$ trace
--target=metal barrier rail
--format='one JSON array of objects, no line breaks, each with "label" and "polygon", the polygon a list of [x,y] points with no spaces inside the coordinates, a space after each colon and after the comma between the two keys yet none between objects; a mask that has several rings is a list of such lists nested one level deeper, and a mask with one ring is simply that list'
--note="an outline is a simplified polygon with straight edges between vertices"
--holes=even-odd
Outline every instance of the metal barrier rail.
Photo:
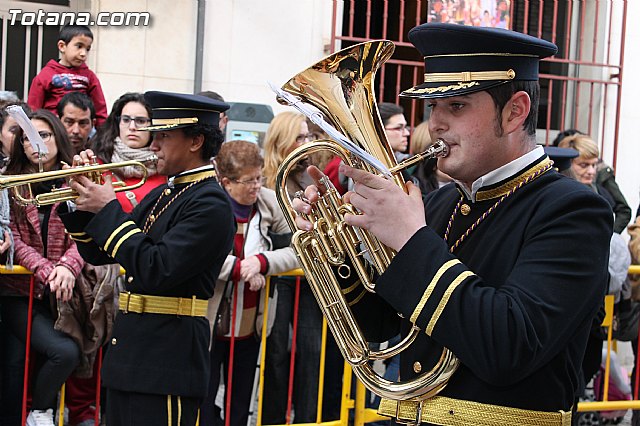
[{"label": "metal barrier rail", "polygon": [[[303,426],[312,425],[337,426],[349,426],[349,411],[354,409],[353,426],[362,426],[366,423],[382,420],[389,420],[388,417],[378,415],[376,409],[365,407],[366,390],[363,384],[356,379],[355,399],[351,397],[351,391],[353,375],[350,365],[345,361],[342,385],[340,416],[338,420],[322,422],[322,413],[324,382],[324,374],[326,351],[327,329],[326,320],[323,316],[322,325],[320,362],[316,422],[308,424],[302,423],[294,423]],[[260,366],[259,374],[258,397],[257,426],[262,426],[262,398],[264,390],[264,369],[266,354],[267,327],[271,279],[268,275],[265,287],[265,302],[261,337]],[[303,269],[297,269],[282,273],[276,276],[291,276],[298,277],[296,283],[297,289],[295,294],[299,296],[300,277],[304,276]],[[293,377],[290,373],[287,415],[287,424],[290,424],[291,394]],[[294,336],[290,357],[292,365],[295,361],[295,339],[296,333],[294,324]],[[294,308],[294,318],[297,319],[297,309]],[[225,415],[225,426],[229,418]]]},{"label": "metal barrier rail", "polygon": [[[0,275],[31,275],[29,295],[27,330],[25,346],[25,361],[24,372],[21,422],[22,426],[26,424],[27,410],[29,367],[31,340],[32,316],[34,288],[34,280],[32,272],[23,266],[14,265],[13,269],[8,269],[5,265],[0,265]],[[95,362],[98,364],[96,384],[96,408],[94,421],[96,425],[99,424],[100,408],[100,386],[101,378],[100,374],[102,357],[102,348],[99,348]],[[60,392],[60,396],[58,426],[64,426],[65,387],[63,383]],[[124,269],[120,268],[120,274],[124,275]]]},{"label": "metal barrier rail", "polygon": [[[357,381],[355,399],[351,398],[352,369],[345,361],[344,368],[340,415],[340,420],[322,422],[322,398],[324,386],[324,371],[326,350],[327,328],[326,320],[323,316],[318,393],[317,422],[312,424],[321,424],[327,426],[347,426],[349,422],[349,410],[354,410],[353,426],[360,426],[370,422],[389,419],[386,417],[378,415],[376,410],[371,408],[365,408],[365,399],[366,391],[361,382]],[[605,298],[605,318],[602,325],[608,328],[607,345],[607,355],[605,363],[603,401],[585,402],[580,402],[577,407],[577,412],[618,410],[629,409],[640,409],[640,401],[637,394],[633,394],[635,399],[622,401],[608,401],[611,354],[613,344],[612,333],[612,325],[614,309],[614,296],[608,294]],[[262,426],[262,397],[264,389],[264,370],[266,351],[267,326],[271,277],[267,276],[265,291],[265,299],[261,341],[260,364],[258,398],[257,426]],[[23,391],[22,424],[26,423],[26,412],[28,369],[30,349],[31,314],[28,319]],[[32,275],[31,271],[17,264],[11,271],[4,266],[0,266],[0,274]],[[300,277],[304,276],[302,269],[297,269],[282,273],[276,276],[293,276],[298,277],[297,283],[299,293]],[[64,389],[64,384],[61,390],[59,424],[63,426]],[[32,312],[34,281],[33,276],[30,281],[29,312]],[[640,265],[630,265],[628,274],[640,274]],[[287,420],[290,425],[291,392],[290,388],[289,396]],[[99,400],[96,400],[96,425],[99,417]],[[295,352],[295,340],[291,355],[293,363]],[[100,381],[98,370],[98,389]],[[120,273],[125,274],[122,267]],[[226,416],[225,423],[229,420]],[[636,371],[638,368],[636,359]]]}]

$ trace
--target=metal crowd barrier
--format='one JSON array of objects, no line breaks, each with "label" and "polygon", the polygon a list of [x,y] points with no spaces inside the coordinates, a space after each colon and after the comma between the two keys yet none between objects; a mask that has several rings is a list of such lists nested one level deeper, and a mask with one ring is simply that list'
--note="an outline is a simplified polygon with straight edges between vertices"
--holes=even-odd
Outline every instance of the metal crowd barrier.
[{"label": "metal crowd barrier", "polygon": [[[353,426],[362,426],[366,423],[383,420],[389,420],[388,417],[378,415],[376,409],[365,407],[366,389],[356,378],[355,399],[351,394],[352,383],[354,379],[350,365],[344,361],[344,370],[342,384],[340,415],[339,420],[322,421],[322,412],[324,388],[324,380],[327,334],[327,325],[326,320],[323,316],[322,325],[320,362],[317,398],[316,422],[307,424],[303,423],[294,423],[303,426],[320,424],[327,426],[348,426],[350,421],[350,411],[354,409]],[[257,419],[256,426],[262,426],[262,407],[264,387],[264,369],[267,346],[267,326],[271,280],[269,275],[266,280],[264,310],[261,338],[261,346],[259,363],[260,367],[259,374]],[[287,424],[291,424],[291,408],[293,384],[293,374],[295,362],[295,350],[297,331],[297,323],[298,305],[301,281],[300,277],[305,276],[301,268],[276,275],[278,276],[296,276],[296,290],[294,312],[292,347],[291,346],[287,410],[286,416]],[[229,417],[225,415],[225,426],[229,426]],[[230,402],[226,401],[225,406]],[[229,398],[232,393],[228,393]]]},{"label": "metal crowd barrier", "polygon": [[[327,334],[327,320],[323,318],[322,329],[316,424],[328,426],[348,426],[350,421],[350,413],[353,409],[353,426],[362,426],[366,423],[388,419],[390,418],[378,415],[375,408],[365,408],[366,389],[356,378],[355,398],[352,398],[351,391],[353,378],[350,366],[345,361],[342,385],[340,419],[322,422],[322,400],[324,388],[324,376]],[[640,409],[640,401],[638,397],[638,382],[637,377],[632,400],[608,401],[611,360],[611,352],[615,343],[612,338],[612,325],[614,310],[614,296],[608,294],[605,298],[605,316],[602,325],[608,329],[607,346],[603,386],[603,401],[580,402],[577,408],[578,412],[595,411],[606,411],[632,409]],[[258,391],[257,426],[262,426],[262,405],[264,389],[264,369],[266,353],[267,327],[271,278],[269,275],[266,281],[263,322],[262,326]],[[26,424],[31,330],[34,284],[33,275],[30,280],[29,303],[29,316],[27,324],[22,410],[22,424]],[[297,320],[300,283],[300,277],[305,275],[301,268],[283,273],[277,276],[297,276],[294,315],[294,328],[290,362],[290,372],[294,372],[295,358],[295,347],[297,331]],[[0,274],[12,274],[31,275],[31,271],[17,264],[12,270],[0,265]],[[293,374],[290,374],[287,410],[287,424],[291,424]],[[100,403],[100,369],[98,368],[96,396],[96,411],[95,422],[99,425]],[[61,390],[58,424],[63,426],[64,404],[64,384]],[[629,274],[640,274],[640,265],[630,265]],[[101,362],[101,349],[95,362]],[[229,416],[225,416],[225,425],[229,426]],[[640,357],[636,361],[636,376],[640,370],[637,365]],[[231,401],[225,401],[226,413]],[[229,373],[230,387],[232,384],[232,375]],[[230,371],[234,365],[231,356]],[[234,311],[237,304],[232,303]],[[640,354],[640,337],[638,341]],[[229,398],[232,392],[227,392]],[[296,423],[304,426],[308,424]]]},{"label": "metal crowd barrier", "polygon": [[[13,269],[7,269],[4,265],[0,265],[0,274],[31,275],[30,283],[26,340],[25,347],[25,359],[23,385],[23,391],[21,413],[21,424],[25,426],[27,415],[28,386],[29,374],[29,368],[31,345],[32,313],[33,308],[34,282],[34,278],[31,271],[22,266],[14,265]],[[96,383],[96,413],[94,419],[96,425],[100,424],[99,418],[100,414],[100,392],[101,376],[100,376],[102,357],[102,348],[99,348],[95,363],[98,363]],[[65,391],[65,385],[63,384],[60,393],[58,417],[58,426],[64,426]],[[123,274],[125,270],[121,269],[120,273]]]}]

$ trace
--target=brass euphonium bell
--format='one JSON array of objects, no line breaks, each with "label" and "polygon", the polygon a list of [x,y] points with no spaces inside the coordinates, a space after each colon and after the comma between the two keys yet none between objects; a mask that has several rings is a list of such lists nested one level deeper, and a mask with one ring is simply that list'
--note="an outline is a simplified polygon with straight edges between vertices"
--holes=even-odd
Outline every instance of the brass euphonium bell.
[{"label": "brass euphonium bell", "polygon": [[[357,376],[371,392],[388,399],[421,401],[436,395],[445,385],[458,366],[458,359],[445,347],[438,362],[433,368],[410,381],[390,382],[373,371],[370,360],[389,358],[404,351],[415,339],[420,331],[416,326],[398,345],[379,351],[371,351],[343,295],[338,281],[355,272],[366,289],[373,292],[375,288],[367,270],[373,267],[380,275],[386,270],[395,254],[393,250],[383,245],[374,235],[363,229],[345,225],[344,214],[358,214],[354,207],[344,202],[327,177],[323,183],[328,190],[313,207],[308,219],[315,225],[312,231],[297,230],[295,223],[296,215],[287,192],[286,182],[290,172],[303,158],[315,152],[327,149],[337,155],[348,165],[377,173],[372,167],[352,157],[348,151],[334,141],[325,140],[308,143],[293,151],[284,161],[279,170],[276,182],[276,196],[294,233],[292,244],[304,269],[306,277],[343,355]],[[382,162],[392,172],[395,183],[405,189],[404,181],[399,171],[407,166],[397,164],[378,112],[373,86],[376,71],[394,52],[393,42],[382,40],[357,44],[329,56],[290,79],[281,89],[318,109],[331,124],[353,142]],[[419,155],[422,159],[446,155],[449,149],[443,141],[438,141],[427,151]],[[408,163],[415,163],[413,157]]]}]

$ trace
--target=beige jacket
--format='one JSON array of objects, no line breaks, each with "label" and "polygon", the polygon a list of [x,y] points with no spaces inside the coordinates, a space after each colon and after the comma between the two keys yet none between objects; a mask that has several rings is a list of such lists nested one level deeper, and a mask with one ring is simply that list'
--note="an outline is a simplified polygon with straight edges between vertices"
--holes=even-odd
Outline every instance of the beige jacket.
[{"label": "beige jacket", "polygon": [[[295,254],[291,246],[274,249],[272,238],[270,234],[285,234],[291,232],[283,213],[279,208],[274,190],[262,187],[256,203],[256,213],[250,221],[244,248],[245,258],[261,253],[268,259],[268,268],[267,275],[275,275],[300,267]],[[210,326],[212,333],[214,322],[226,284],[230,277],[236,257],[229,253],[226,259],[217,281],[213,296],[209,301],[208,312],[207,316],[210,322]],[[259,297],[259,303],[256,321],[256,331],[261,334],[264,311],[265,293],[263,288]],[[277,290],[273,289],[269,301],[268,326],[267,333],[269,333],[275,317],[275,313],[277,297]]]}]

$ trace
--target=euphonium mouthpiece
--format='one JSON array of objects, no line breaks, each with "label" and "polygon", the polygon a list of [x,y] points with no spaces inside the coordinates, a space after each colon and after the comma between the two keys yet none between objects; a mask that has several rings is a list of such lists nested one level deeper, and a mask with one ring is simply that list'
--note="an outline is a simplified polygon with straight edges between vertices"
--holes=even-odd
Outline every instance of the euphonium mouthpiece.
[{"label": "euphonium mouthpiece", "polygon": [[423,152],[410,157],[399,163],[395,166],[388,170],[393,174],[394,174],[407,168],[417,163],[427,159],[441,157],[446,157],[449,153],[449,147],[447,143],[442,139],[438,138],[432,145]]},{"label": "euphonium mouthpiece", "polygon": [[431,158],[440,157],[444,157],[448,156],[449,152],[449,147],[447,143],[442,139],[438,138],[432,146],[426,151],[425,152],[426,154],[429,150],[433,151],[433,156],[432,154]]}]

